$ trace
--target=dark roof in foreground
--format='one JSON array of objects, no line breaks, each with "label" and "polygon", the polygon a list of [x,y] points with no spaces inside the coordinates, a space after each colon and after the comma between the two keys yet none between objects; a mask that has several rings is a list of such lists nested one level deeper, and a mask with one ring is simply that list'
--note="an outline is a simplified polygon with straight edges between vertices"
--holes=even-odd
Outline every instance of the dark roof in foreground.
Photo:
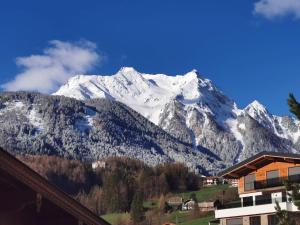
[{"label": "dark roof in foreground", "polygon": [[287,153],[273,152],[263,151],[233,166],[226,169],[218,174],[219,177],[230,178],[237,178],[254,170],[256,170],[256,166],[258,168],[275,161],[298,162],[300,163],[300,154]]},{"label": "dark roof in foreground", "polygon": [[82,205],[74,199],[59,189],[33,170],[0,147],[0,170],[3,170],[9,174],[13,177],[41,195],[56,205],[76,218],[89,225],[111,225],[103,219],[98,216]]}]

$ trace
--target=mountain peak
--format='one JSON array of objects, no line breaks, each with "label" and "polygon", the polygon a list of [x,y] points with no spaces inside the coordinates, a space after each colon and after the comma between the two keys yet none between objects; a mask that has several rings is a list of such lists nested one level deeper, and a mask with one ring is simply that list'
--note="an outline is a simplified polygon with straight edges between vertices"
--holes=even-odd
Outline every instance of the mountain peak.
[{"label": "mountain peak", "polygon": [[183,75],[184,77],[195,78],[200,78],[200,76],[199,72],[195,69],[194,69],[189,72]]},{"label": "mountain peak", "polygon": [[135,68],[131,67],[121,67],[119,71],[117,72],[120,73],[130,73],[134,72],[138,73],[138,72]]},{"label": "mountain peak", "polygon": [[256,118],[264,116],[263,117],[270,115],[269,114],[269,113],[266,107],[258,101],[256,100],[253,101],[253,102],[248,105],[245,109],[245,110],[251,117]]},{"label": "mountain peak", "polygon": [[267,112],[267,111],[266,107],[257,100],[255,100],[247,106],[246,109],[252,109],[257,111],[266,112]]}]

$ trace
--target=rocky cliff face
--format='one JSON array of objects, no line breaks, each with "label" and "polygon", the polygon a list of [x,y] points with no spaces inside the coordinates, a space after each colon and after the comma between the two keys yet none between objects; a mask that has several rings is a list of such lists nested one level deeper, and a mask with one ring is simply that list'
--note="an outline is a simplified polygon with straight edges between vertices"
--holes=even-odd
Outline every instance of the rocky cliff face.
[{"label": "rocky cliff face", "polygon": [[[226,166],[231,165],[261,151],[300,152],[299,140],[300,134],[300,122],[290,117],[281,117],[271,114],[263,105],[256,101],[250,104],[244,109],[239,109],[234,101],[230,99],[217,88],[213,84],[210,80],[203,78],[195,70],[183,75],[171,76],[160,74],[147,74],[141,73],[132,68],[122,68],[119,72],[111,76],[96,75],[92,76],[86,76],[82,75],[73,77],[54,94],[61,95],[83,100],[98,98],[103,98],[122,102],[142,115],[182,142],[191,144],[194,149],[217,160],[221,160]],[[214,167],[214,163],[207,167]]]}]

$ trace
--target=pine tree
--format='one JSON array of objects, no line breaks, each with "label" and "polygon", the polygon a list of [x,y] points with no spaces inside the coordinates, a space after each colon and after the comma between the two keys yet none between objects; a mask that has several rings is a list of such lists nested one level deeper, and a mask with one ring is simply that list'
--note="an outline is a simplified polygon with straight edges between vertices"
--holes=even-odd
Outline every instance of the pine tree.
[{"label": "pine tree", "polygon": [[160,213],[165,213],[166,211],[165,212],[166,208],[166,199],[164,195],[161,195],[158,202],[158,209]]},{"label": "pine tree", "polygon": [[278,202],[276,200],[276,204],[275,208],[276,212],[276,216],[278,220],[278,221],[277,225],[296,225],[295,221],[292,218],[290,212],[286,211],[287,210],[282,210]]},{"label": "pine tree", "polygon": [[[300,188],[299,184],[295,183],[295,184],[290,182],[286,182],[285,186],[288,191],[292,191],[292,195],[291,193],[290,196],[292,199],[294,203],[298,208],[300,211],[300,194],[299,192]],[[300,121],[300,104],[296,99],[293,94],[290,93],[289,96],[288,100],[288,104],[290,108],[290,112],[292,112]]]},{"label": "pine tree", "polygon": [[142,191],[138,189],[133,198],[133,200],[131,206],[130,214],[131,218],[134,223],[134,224],[138,224],[140,222],[144,220],[145,216],[143,206],[143,198]]},{"label": "pine tree", "polygon": [[103,200],[106,207],[106,211],[110,213],[117,212],[119,211],[121,203],[120,189],[119,182],[121,179],[120,175],[118,172],[114,172],[112,173],[107,175],[107,177],[104,182],[103,189],[103,196],[104,196]]},{"label": "pine tree", "polygon": [[298,209],[299,211],[300,209],[300,187],[298,183],[294,183],[289,181],[285,181],[285,186],[288,193],[288,197],[290,197],[292,199],[293,203]]},{"label": "pine tree", "polygon": [[300,121],[300,104],[296,99],[293,94],[290,93],[289,96],[288,100],[288,104],[290,108],[290,112],[293,113]]},{"label": "pine tree", "polygon": [[[300,210],[300,194],[299,192],[300,188],[299,184],[290,182],[291,181],[285,181],[285,184],[288,195],[292,200],[299,210]],[[276,211],[276,215],[278,219],[278,225],[292,225],[296,224],[294,220],[292,218],[291,213],[285,210],[282,210],[278,202],[276,200],[276,205],[275,207]],[[300,104],[296,99],[293,94],[290,93],[289,96],[288,100],[288,104],[290,109],[290,112],[293,113],[300,121]]]},{"label": "pine tree", "polygon": [[195,192],[194,192],[190,194],[190,199],[193,200],[198,203],[198,200]]}]

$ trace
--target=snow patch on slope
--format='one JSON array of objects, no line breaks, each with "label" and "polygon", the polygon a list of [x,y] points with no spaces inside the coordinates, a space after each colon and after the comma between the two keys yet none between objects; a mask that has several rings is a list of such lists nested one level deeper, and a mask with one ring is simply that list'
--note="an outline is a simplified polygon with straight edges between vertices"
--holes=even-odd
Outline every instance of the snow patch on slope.
[{"label": "snow patch on slope", "polygon": [[87,107],[86,109],[85,116],[82,118],[78,119],[75,121],[75,125],[76,129],[80,131],[81,132],[88,132],[91,128],[92,130],[93,124],[93,120],[97,112],[92,109]]},{"label": "snow patch on slope", "polygon": [[[293,140],[291,141],[295,144],[299,140],[300,136],[300,121],[297,120],[293,118],[287,117],[282,117],[274,116],[278,122],[279,124],[275,130],[277,135],[283,138]],[[285,124],[284,121],[285,119],[289,121],[291,123],[289,124]],[[279,129],[280,127],[280,131]]]},{"label": "snow patch on slope", "polygon": [[38,132],[42,132],[44,130],[44,126],[43,119],[41,117],[34,108],[32,109],[27,113],[27,117],[30,123],[36,128]]},{"label": "snow patch on slope", "polygon": [[245,128],[245,124],[239,124],[238,120],[236,119],[228,119],[226,122],[227,126],[228,124],[229,129],[236,139],[236,140],[240,142],[241,146],[242,146],[236,158],[236,162],[239,162],[241,159],[242,154],[243,156],[243,151],[245,147],[244,141],[243,139],[243,135],[240,131],[240,125],[243,128]]},{"label": "snow patch on slope", "polygon": [[42,117],[39,114],[35,108],[35,105],[32,105],[29,107],[22,102],[20,101],[14,101],[12,102],[5,102],[0,110],[0,115],[3,115],[12,112],[16,112],[16,114],[18,118],[23,117],[25,116],[30,124],[35,128],[38,134],[44,130],[44,125]]},{"label": "snow patch on slope", "polygon": [[259,123],[273,132],[273,133],[282,138],[291,140],[294,144],[299,140],[300,136],[300,122],[297,120],[293,118],[289,117],[282,117],[274,115],[268,112],[268,111],[262,104],[257,101],[254,101],[245,108],[244,111],[249,114],[252,118],[259,122]]},{"label": "snow patch on slope", "polygon": [[5,106],[1,108],[0,111],[0,115],[4,113],[4,111],[20,110],[21,109],[25,106],[23,102],[19,101],[15,101],[10,103],[6,102],[3,105]]}]

